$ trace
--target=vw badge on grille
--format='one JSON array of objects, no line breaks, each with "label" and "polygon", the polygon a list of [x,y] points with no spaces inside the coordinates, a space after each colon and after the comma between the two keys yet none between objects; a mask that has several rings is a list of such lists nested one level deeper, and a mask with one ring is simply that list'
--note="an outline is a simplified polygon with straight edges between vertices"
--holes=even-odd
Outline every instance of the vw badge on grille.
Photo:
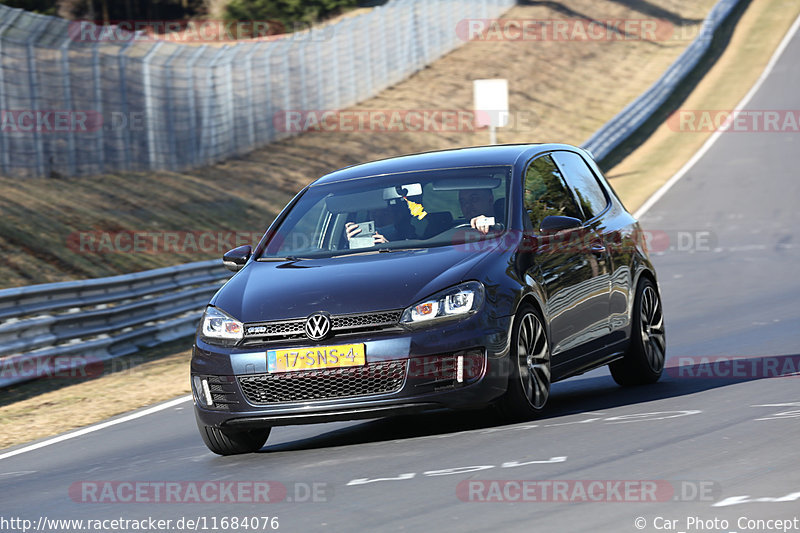
[{"label": "vw badge on grille", "polygon": [[313,340],[321,340],[325,338],[330,331],[331,327],[330,319],[327,314],[321,313],[315,313],[308,317],[305,324],[305,332],[308,337]]}]

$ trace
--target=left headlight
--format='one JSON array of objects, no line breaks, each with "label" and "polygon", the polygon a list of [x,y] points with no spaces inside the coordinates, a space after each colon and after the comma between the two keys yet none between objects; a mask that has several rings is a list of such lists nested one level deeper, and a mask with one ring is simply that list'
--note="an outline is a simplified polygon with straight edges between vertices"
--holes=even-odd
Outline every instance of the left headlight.
[{"label": "left headlight", "polygon": [[484,287],[480,282],[470,281],[455,286],[435,294],[404,310],[400,322],[407,325],[415,325],[432,321],[464,317],[474,313],[482,306],[484,299]]},{"label": "left headlight", "polygon": [[227,345],[231,345],[236,343],[243,338],[243,324],[216,308],[209,306],[206,309],[201,322],[200,335],[202,339],[210,344]]}]

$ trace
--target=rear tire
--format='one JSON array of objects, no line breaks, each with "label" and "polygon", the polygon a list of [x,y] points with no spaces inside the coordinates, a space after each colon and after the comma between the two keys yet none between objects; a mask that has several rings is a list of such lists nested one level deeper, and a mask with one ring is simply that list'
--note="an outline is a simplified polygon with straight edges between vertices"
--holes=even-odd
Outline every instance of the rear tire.
[{"label": "rear tire", "polygon": [[657,382],[663,373],[666,355],[666,346],[663,313],[659,293],[654,284],[648,278],[642,278],[638,285],[634,303],[632,326],[629,346],[623,358],[613,362],[609,366],[613,378],[620,386],[628,386],[650,384]]},{"label": "rear tire", "polygon": [[256,452],[262,448],[269,436],[271,428],[259,429],[237,432],[226,430],[211,426],[206,426],[198,419],[197,424],[201,436],[208,449],[214,453],[224,456]]},{"label": "rear tire", "polygon": [[513,419],[528,419],[540,414],[549,397],[551,377],[549,342],[543,320],[537,310],[530,305],[526,305],[517,313],[512,331],[511,354],[510,354],[512,366],[507,391],[497,404],[497,408],[503,416]]}]

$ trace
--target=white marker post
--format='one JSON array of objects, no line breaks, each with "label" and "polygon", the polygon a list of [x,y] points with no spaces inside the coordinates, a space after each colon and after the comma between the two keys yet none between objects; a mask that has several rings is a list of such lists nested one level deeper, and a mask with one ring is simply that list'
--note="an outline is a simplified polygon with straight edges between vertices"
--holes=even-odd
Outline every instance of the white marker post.
[{"label": "white marker post", "polygon": [[506,79],[483,79],[474,81],[474,108],[476,115],[476,127],[489,126],[490,144],[497,144],[496,133],[496,128],[507,126],[509,117],[508,92],[508,83]]}]

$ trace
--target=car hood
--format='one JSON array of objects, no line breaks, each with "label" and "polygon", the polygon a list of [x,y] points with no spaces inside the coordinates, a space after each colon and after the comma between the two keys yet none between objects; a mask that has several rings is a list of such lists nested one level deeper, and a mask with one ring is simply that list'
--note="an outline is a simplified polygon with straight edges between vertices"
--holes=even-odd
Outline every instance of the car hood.
[{"label": "car hood", "polygon": [[349,255],[332,258],[279,262],[251,261],[219,290],[210,303],[240,321],[253,322],[305,317],[317,311],[325,311],[335,315],[404,308],[438,291],[467,280],[468,273],[498,247],[492,246],[477,252],[466,250],[462,245],[426,249]]}]

